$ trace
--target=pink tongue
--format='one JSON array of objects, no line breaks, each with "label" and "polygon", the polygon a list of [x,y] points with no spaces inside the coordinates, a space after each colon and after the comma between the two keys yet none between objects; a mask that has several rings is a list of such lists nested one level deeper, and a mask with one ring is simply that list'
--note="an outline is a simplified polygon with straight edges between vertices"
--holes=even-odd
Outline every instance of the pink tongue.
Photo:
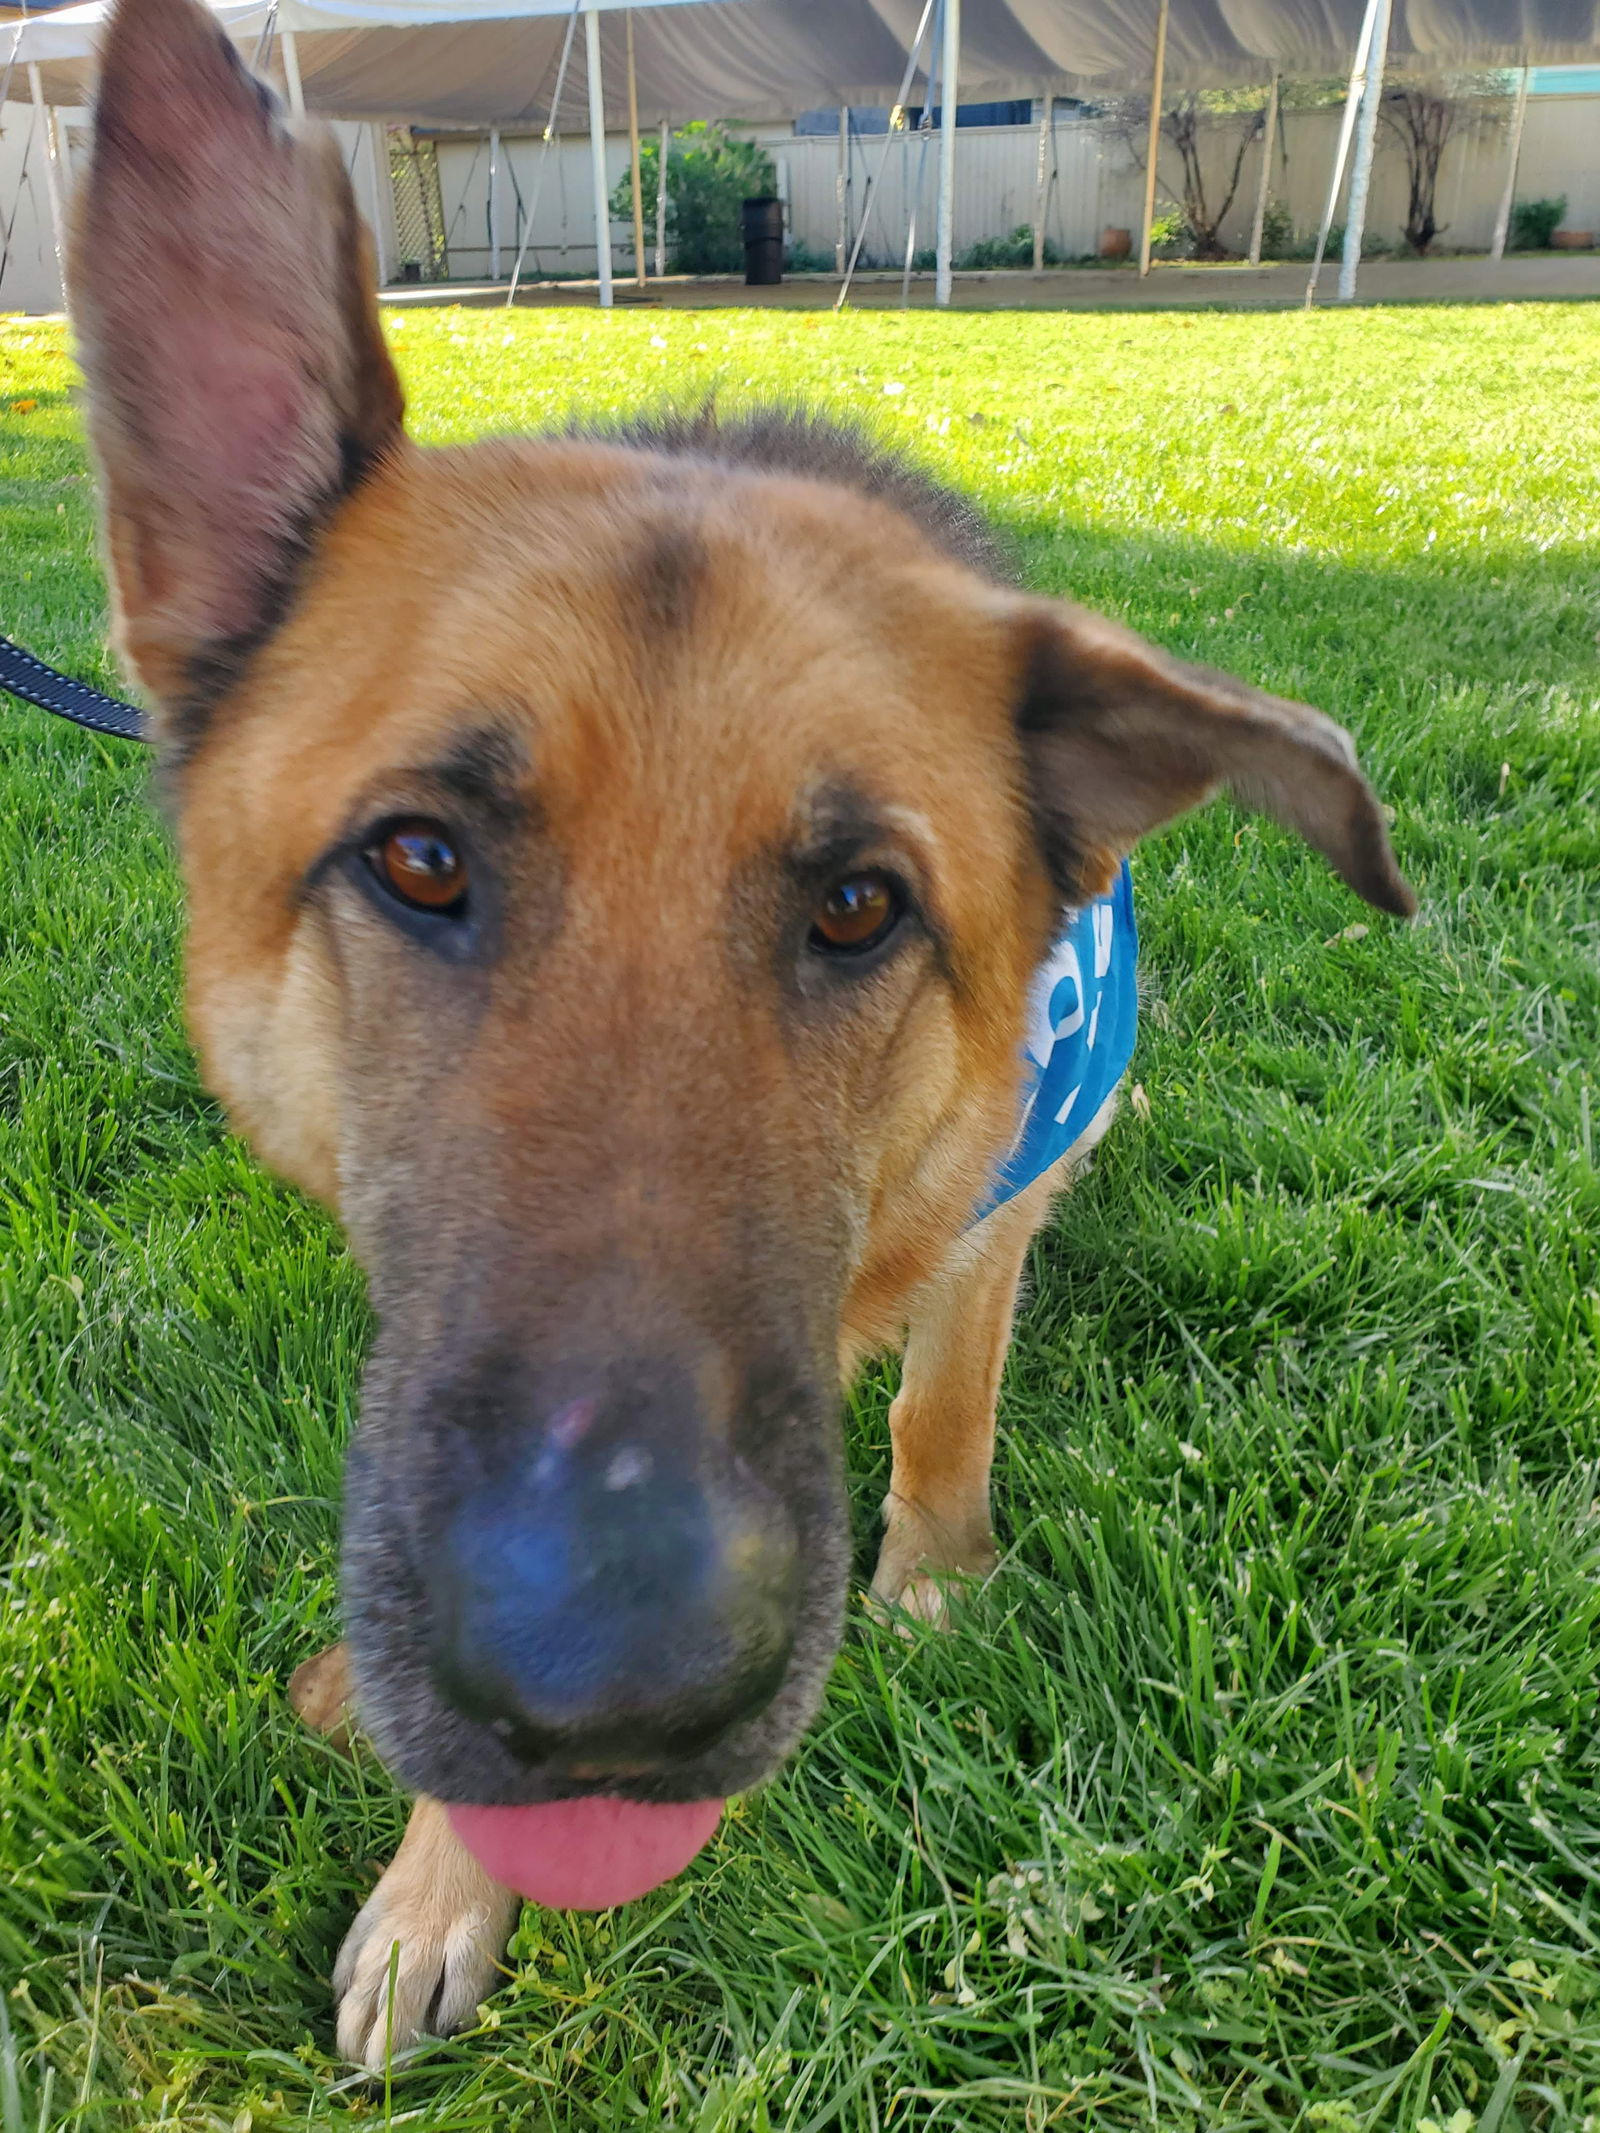
[{"label": "pink tongue", "polygon": [[678,1804],[647,1804],[615,1797],[593,1796],[528,1807],[457,1805],[447,1808],[454,1833],[492,1879],[551,1909],[598,1911],[636,1899],[678,1875],[710,1839],[720,1819],[724,1802],[715,1800]]}]

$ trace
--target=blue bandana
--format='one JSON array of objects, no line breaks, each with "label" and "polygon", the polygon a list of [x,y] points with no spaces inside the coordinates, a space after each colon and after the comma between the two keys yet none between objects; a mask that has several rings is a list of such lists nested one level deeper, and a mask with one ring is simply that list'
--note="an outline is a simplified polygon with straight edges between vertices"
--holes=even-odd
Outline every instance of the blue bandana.
[{"label": "blue bandana", "polygon": [[1074,913],[1033,983],[1024,1053],[1027,1066],[1018,1134],[976,1219],[980,1220],[1026,1188],[1078,1144],[1125,1072],[1133,1050],[1137,1023],[1137,939],[1130,869],[1125,861],[1109,893]]}]

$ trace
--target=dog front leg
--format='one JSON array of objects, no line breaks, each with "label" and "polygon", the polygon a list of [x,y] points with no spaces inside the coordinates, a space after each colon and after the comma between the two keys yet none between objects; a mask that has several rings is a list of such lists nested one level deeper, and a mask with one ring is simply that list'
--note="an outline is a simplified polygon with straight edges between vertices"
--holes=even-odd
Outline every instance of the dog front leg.
[{"label": "dog front leg", "polygon": [[883,1510],[885,1531],[871,1588],[872,1597],[942,1627],[947,1625],[949,1583],[988,1574],[996,1562],[990,1512],[990,1479],[999,1388],[1028,1247],[1058,1192],[1067,1185],[1111,1120],[1109,1102],[1078,1150],[992,1214],[960,1241],[943,1270],[918,1294],[911,1313],[900,1390],[891,1407],[892,1475]]},{"label": "dog front leg", "polygon": [[[346,2057],[375,2071],[426,2034],[443,2034],[466,2025],[495,1986],[495,1972],[521,1907],[518,1897],[485,1875],[454,1835],[441,1802],[419,1797],[398,1851],[348,1932],[334,1974],[339,2049]],[[305,1724],[345,1744],[354,1704],[348,1649],[341,1641],[302,1664],[290,1681],[289,1700]]]},{"label": "dog front leg", "polygon": [[417,1800],[400,1847],[347,1934],[334,1971],[338,2048],[345,2057],[374,2071],[426,2035],[444,2035],[471,2022],[480,2003],[494,1991],[498,1967],[520,1910],[520,1898],[487,1876],[453,1834],[443,1803],[425,1796]]}]

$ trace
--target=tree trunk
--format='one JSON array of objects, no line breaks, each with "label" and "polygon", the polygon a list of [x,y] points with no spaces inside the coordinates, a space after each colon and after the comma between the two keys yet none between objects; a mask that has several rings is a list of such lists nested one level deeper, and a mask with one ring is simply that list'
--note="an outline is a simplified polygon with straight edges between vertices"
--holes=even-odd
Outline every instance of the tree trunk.
[{"label": "tree trunk", "polygon": [[1201,153],[1202,131],[1199,99],[1190,93],[1179,100],[1163,119],[1163,130],[1177,151],[1182,169],[1182,199],[1197,258],[1213,262],[1232,257],[1219,232],[1236,196],[1246,153],[1264,125],[1264,111],[1253,113],[1239,140],[1225,196],[1214,210],[1208,202]]},{"label": "tree trunk", "polygon": [[1408,181],[1408,210],[1403,235],[1408,248],[1418,256],[1425,255],[1441,229],[1436,220],[1437,184],[1444,151],[1455,128],[1460,109],[1455,99],[1410,86],[1396,91],[1385,101],[1384,118],[1401,143],[1406,158]]}]

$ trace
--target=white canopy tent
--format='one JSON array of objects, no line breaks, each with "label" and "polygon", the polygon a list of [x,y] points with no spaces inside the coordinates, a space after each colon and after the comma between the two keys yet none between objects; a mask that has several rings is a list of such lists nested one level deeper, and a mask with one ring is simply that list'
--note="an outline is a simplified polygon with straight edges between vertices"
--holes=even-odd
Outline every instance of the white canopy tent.
[{"label": "white canopy tent", "polygon": [[[277,27],[297,40],[308,104],[330,115],[484,127],[540,120],[571,0],[278,0]],[[781,119],[820,105],[888,103],[895,92],[922,13],[922,0],[632,0],[641,120],[721,113],[751,120]],[[959,93],[968,101],[1149,87],[1160,0],[962,0]],[[1168,27],[1166,79],[1183,88],[1349,73],[1364,15],[1364,0],[1173,0]],[[1592,63],[1600,59],[1600,0],[1395,0],[1388,52],[1395,66],[1439,68]],[[90,0],[29,21],[18,57],[40,65],[49,102],[86,102],[106,0]],[[599,0],[608,124],[624,123],[622,0]],[[270,0],[209,0],[217,16],[244,45],[253,44],[269,16]]]},{"label": "white canopy tent", "polygon": [[[606,127],[723,113],[750,120],[786,117],[806,108],[900,102],[917,71],[941,108],[936,300],[949,301],[955,98],[941,86],[953,82],[966,100],[1147,88],[1208,86],[1350,72],[1354,164],[1346,257],[1359,258],[1358,208],[1366,193],[1384,67],[1518,66],[1600,61],[1600,0],[1025,0],[364,0],[361,0],[207,0],[247,56],[275,34],[290,104],[332,117],[482,128],[549,123],[551,93],[573,17],[582,14],[602,303],[611,300],[609,221],[600,155]],[[89,1],[14,26],[12,53],[40,104],[81,104],[91,99],[94,55],[110,0]],[[1164,71],[1152,86],[1152,64],[1159,48]]]},{"label": "white canopy tent", "polygon": [[[552,59],[574,18],[583,17],[601,304],[613,303],[610,221],[603,161],[607,114],[602,14],[654,15],[672,8],[707,12],[706,0],[325,0],[206,0],[211,13],[241,51],[258,62],[275,40],[291,111],[352,120],[392,119],[441,125],[494,123],[548,116],[539,100],[548,94]],[[35,105],[78,105],[92,101],[97,49],[112,0],[86,0],[81,4],[16,23],[8,63],[25,67]],[[53,150],[49,162],[49,192],[59,254],[63,219]],[[714,0],[716,12],[727,13],[742,0]]]}]

